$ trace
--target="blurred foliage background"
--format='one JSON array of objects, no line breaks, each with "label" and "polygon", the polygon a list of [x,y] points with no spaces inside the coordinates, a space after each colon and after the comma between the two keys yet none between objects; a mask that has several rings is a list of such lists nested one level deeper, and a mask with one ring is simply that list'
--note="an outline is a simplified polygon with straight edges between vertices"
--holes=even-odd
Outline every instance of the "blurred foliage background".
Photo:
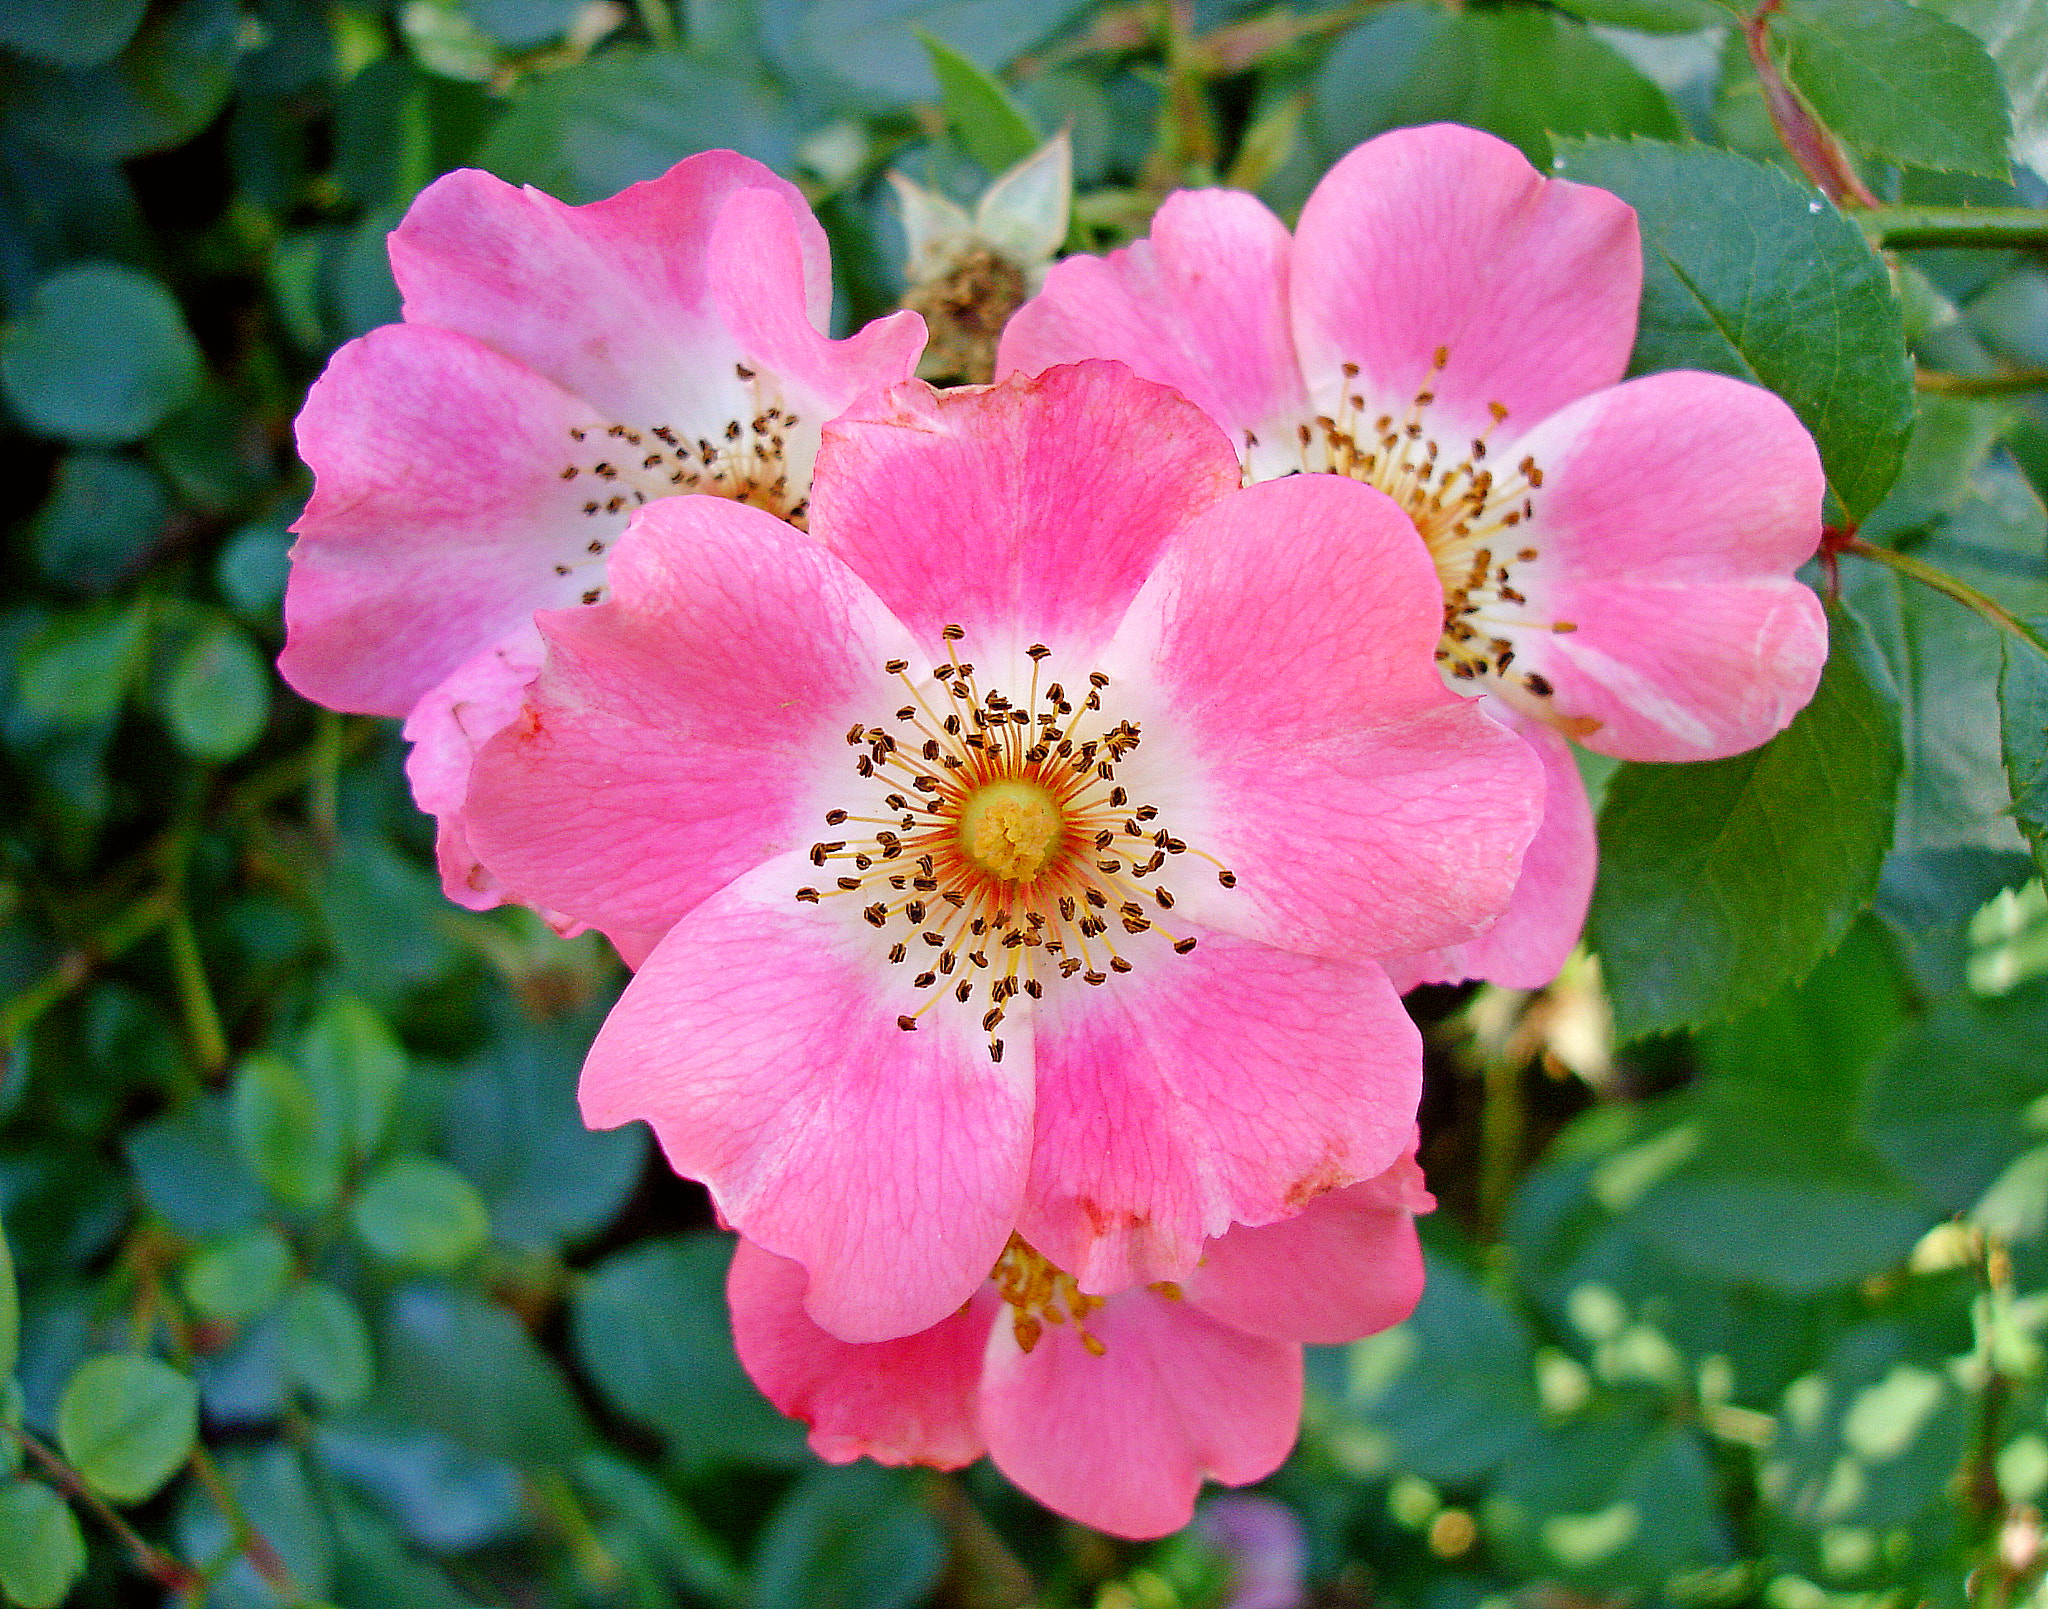
[{"label": "blurred foliage background", "polygon": [[[819,1466],[737,1369],[722,1308],[726,1240],[635,1129],[586,1133],[572,1105],[578,1060],[622,977],[596,940],[559,941],[526,912],[463,913],[439,898],[394,725],[312,710],[274,677],[289,527],[307,492],[290,421],[331,349],[399,313],[382,238],[424,183],[465,163],[588,202],[707,146],[734,146],[802,182],[832,235],[842,327],[904,295],[889,167],[969,202],[1026,136],[1072,130],[1078,249],[1127,241],[1176,184],[1231,182],[1290,213],[1337,154],[1385,127],[1451,117],[1487,128],[1634,201],[1653,249],[1639,368],[1692,363],[1765,378],[1821,436],[1840,523],[1883,554],[1839,556],[1836,663],[1816,708],[1760,755],[1703,767],[1589,767],[1607,802],[1595,949],[1549,991],[1426,990],[1430,1285],[1414,1321],[1354,1348],[1315,1351],[1302,1447],[1267,1487],[1305,1527],[1312,1604],[1442,1609],[2013,1604],[2039,1595],[2048,1476],[2048,907],[2038,878],[2048,677],[2024,647],[1909,572],[1918,562],[2022,617],[2048,617],[2045,220],[2010,209],[1972,235],[1954,206],[2038,207],[2048,158],[2048,16],[2039,0],[1786,0],[1763,46],[1844,140],[1880,207],[1848,222],[1799,178],[1772,129],[1742,18],[1704,0],[1078,5],[1057,0],[10,0],[0,11],[0,522],[6,526],[0,840],[0,1195],[13,1271],[0,1268],[0,1593],[16,1605],[663,1606],[1212,1609],[1231,1597],[1231,1562],[1194,1534],[1132,1548],[1050,1519],[981,1466],[961,1476]],[[959,53],[943,94],[919,28]]]}]

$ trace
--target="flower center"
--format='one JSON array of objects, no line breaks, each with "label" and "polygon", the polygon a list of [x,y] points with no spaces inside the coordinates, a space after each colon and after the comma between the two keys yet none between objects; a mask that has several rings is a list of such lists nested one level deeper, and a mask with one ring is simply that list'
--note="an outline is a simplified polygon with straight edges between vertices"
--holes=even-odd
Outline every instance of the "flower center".
[{"label": "flower center", "polygon": [[568,459],[559,478],[589,483],[581,514],[605,525],[605,534],[591,538],[572,553],[557,556],[551,567],[558,578],[580,577],[579,601],[593,605],[605,596],[606,550],[619,531],[618,519],[659,498],[696,492],[754,505],[806,530],[808,459],[800,460],[793,488],[790,456],[799,416],[781,406],[780,391],[754,369],[737,363],[734,371],[752,411],[724,422],[714,436],[690,439],[668,424],[642,428],[616,423],[600,429],[571,427]]},{"label": "flower center", "polygon": [[1105,1355],[1105,1344],[1085,1328],[1087,1317],[1103,1305],[1103,1298],[1082,1292],[1073,1277],[1055,1266],[1014,1233],[991,1273],[991,1281],[1010,1310],[1013,1333],[1021,1351],[1030,1354],[1048,1326],[1071,1322],[1083,1347],[1096,1357]]},{"label": "flower center", "polygon": [[1548,680],[1531,670],[1511,679],[1518,632],[1575,632],[1575,623],[1538,619],[1517,580],[1541,554],[1522,527],[1532,519],[1545,475],[1533,456],[1526,455],[1510,470],[1488,464],[1488,438],[1509,416],[1504,404],[1489,403],[1492,424],[1460,451],[1457,442],[1440,441],[1429,425],[1436,379],[1448,362],[1449,348],[1436,348],[1431,376],[1403,414],[1369,415],[1365,397],[1353,389],[1361,372],[1357,363],[1344,363],[1340,401],[1334,410],[1295,427],[1295,455],[1246,431],[1247,477],[1257,480],[1300,471],[1341,473],[1382,490],[1404,508],[1432,555],[1444,593],[1444,626],[1435,657],[1448,679],[1509,681],[1541,700],[1554,692]]},{"label": "flower center", "polygon": [[959,842],[968,862],[997,879],[1015,882],[1032,882],[1056,859],[1064,837],[1065,821],[1057,801],[1041,784],[1017,777],[987,783],[966,797],[959,814]]},{"label": "flower center", "polygon": [[813,866],[851,865],[830,887],[802,887],[794,896],[807,904],[855,895],[866,924],[891,935],[889,964],[919,963],[910,985],[930,997],[897,1020],[906,1032],[943,999],[960,1008],[981,997],[991,1059],[1003,1058],[999,1028],[1019,997],[1041,999],[1045,983],[1075,979],[1095,987],[1132,970],[1140,952],[1188,954],[1198,942],[1159,925],[1176,898],[1161,873],[1173,858],[1191,854],[1212,864],[1223,887],[1235,887],[1234,874],[1160,825],[1157,807],[1134,801],[1117,773],[1142,740],[1136,722],[1108,719],[1102,708],[1110,677],[1093,671],[1077,700],[1061,682],[1040,680],[1050,648],[1032,645],[1030,684],[1021,702],[977,682],[974,665],[958,658],[962,627],[943,628],[949,658],[921,685],[910,680],[907,660],[884,665],[912,695],[887,724],[856,724],[847,734],[856,773],[879,795],[865,810],[828,810],[828,827],[857,822],[874,830],[866,838],[820,841],[809,848]]}]

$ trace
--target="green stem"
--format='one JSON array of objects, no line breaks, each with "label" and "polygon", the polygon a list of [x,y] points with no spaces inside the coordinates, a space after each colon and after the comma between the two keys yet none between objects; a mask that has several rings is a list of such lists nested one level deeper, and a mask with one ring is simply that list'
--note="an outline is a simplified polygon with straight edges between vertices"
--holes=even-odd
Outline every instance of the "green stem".
[{"label": "green stem", "polygon": [[9,1045],[47,1011],[81,987],[99,965],[120,955],[169,919],[175,904],[171,891],[161,889],[124,908],[100,932],[65,954],[51,971],[0,1007],[0,1049]]},{"label": "green stem", "polygon": [[167,1591],[184,1594],[204,1585],[200,1573],[145,1541],[119,1514],[91,1491],[82,1478],[57,1453],[23,1428],[11,1426],[7,1427],[65,1495],[85,1507],[127,1548],[139,1567]]},{"label": "green stem", "polygon": [[174,905],[168,916],[167,936],[176,987],[194,1052],[208,1078],[217,1077],[226,1067],[230,1051],[188,912],[182,902]]},{"label": "green stem", "polygon": [[1526,1113],[1522,1087],[1522,1065],[1505,1050],[1488,1055],[1483,1065],[1484,1101],[1481,1117],[1480,1221],[1487,1241],[1497,1240],[1519,1171],[1525,1131]]},{"label": "green stem", "polygon": [[1876,244],[1888,249],[1950,247],[2035,249],[2048,248],[2048,209],[1964,206],[1880,205],[1851,214]]},{"label": "green stem", "polygon": [[635,10],[649,37],[658,48],[669,50],[678,48],[679,38],[673,14],[665,0],[635,0]]},{"label": "green stem", "polygon": [[1998,628],[2027,643],[2048,659],[2048,641],[2030,626],[1982,591],[1914,557],[1852,537],[1842,542],[1839,549],[1885,565],[1975,611]]},{"label": "green stem", "polygon": [[1930,394],[1964,398],[1993,397],[2048,389],[2048,369],[2029,369],[1989,375],[1961,375],[1916,369],[1915,383],[1918,390]]},{"label": "green stem", "polygon": [[267,1586],[287,1605],[302,1603],[304,1596],[289,1569],[272,1544],[257,1529],[219,1467],[202,1444],[193,1448],[189,1463],[194,1474],[208,1492],[227,1523],[238,1547]]},{"label": "green stem", "polygon": [[324,708],[318,711],[307,810],[313,831],[323,850],[331,855],[338,842],[339,780],[345,747],[343,716]]},{"label": "green stem", "polygon": [[961,1578],[959,1594],[969,1609],[1021,1609],[1035,1600],[1037,1587],[1030,1572],[989,1523],[951,1475],[929,1475],[924,1493],[927,1506],[947,1535],[956,1569]]}]

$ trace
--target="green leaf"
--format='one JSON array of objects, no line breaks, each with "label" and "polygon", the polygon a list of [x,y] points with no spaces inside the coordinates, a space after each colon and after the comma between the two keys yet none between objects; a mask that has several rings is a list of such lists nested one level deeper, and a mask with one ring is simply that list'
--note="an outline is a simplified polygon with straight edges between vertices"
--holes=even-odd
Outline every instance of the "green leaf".
[{"label": "green leaf", "polygon": [[[241,10],[230,0],[179,0],[156,7],[117,58],[78,71],[0,56],[0,122],[30,146],[83,162],[106,163],[179,144],[205,127],[221,109],[231,89]],[[112,0],[116,10],[131,0]]]},{"label": "green leaf", "polygon": [[445,1163],[422,1157],[400,1157],[387,1163],[367,1180],[352,1205],[351,1218],[359,1238],[379,1257],[398,1266],[430,1271],[447,1271],[470,1259],[483,1247],[488,1233],[488,1214],[474,1187]]},{"label": "green leaf", "polygon": [[605,1448],[591,1448],[578,1462],[574,1473],[578,1486],[627,1525],[636,1543],[665,1573],[697,1596],[730,1609],[738,1609],[748,1601],[746,1582],[723,1542],[658,1479]]},{"label": "green leaf", "polygon": [[59,727],[83,727],[106,721],[118,711],[140,660],[148,623],[147,606],[138,601],[123,605],[110,603],[56,616],[21,646],[18,663],[19,695],[24,709]]},{"label": "green leaf", "polygon": [[[802,1457],[802,1428],[774,1411],[748,1379],[734,1354],[723,1283],[732,1248],[724,1236],[697,1235],[642,1243],[614,1255],[592,1269],[572,1297],[571,1334],[577,1359],[617,1411],[669,1438],[671,1459],[691,1468],[726,1458],[769,1463]],[[687,1393],[673,1389],[678,1378],[693,1382]]]},{"label": "green leaf", "polygon": [[1422,1299],[1407,1324],[1353,1345],[1349,1355],[1349,1382],[1340,1411],[1389,1437],[1398,1467],[1434,1481],[1465,1483],[1512,1459],[1539,1424],[1532,1342],[1525,1324],[1456,1264],[1430,1253]]},{"label": "green leaf", "polygon": [[1831,618],[1831,653],[1814,699],[1777,738],[1747,754],[1696,765],[1626,765],[1613,779],[1599,825],[1601,869],[1590,920],[1591,941],[1602,957],[1619,1036],[1623,1039],[1732,1016],[1801,976],[1842,939],[1855,915],[1870,901],[1890,841],[1901,760],[1895,702],[1888,687],[1871,682],[1866,638],[1852,617],[1837,611]]},{"label": "green leaf", "polygon": [[332,1205],[340,1194],[344,1158],[336,1126],[323,1111],[308,1080],[296,1067],[275,1054],[263,1053],[247,1058],[237,1070],[230,1094],[230,1112],[237,1143],[246,1166],[278,1199],[311,1212]]},{"label": "green leaf", "polygon": [[916,35],[925,49],[940,90],[947,121],[970,157],[995,177],[1036,152],[1042,140],[1028,117],[995,76],[920,28]]},{"label": "green leaf", "polygon": [[2014,4],[2009,0],[1922,0],[1926,7],[1971,30],[1987,46],[2005,81],[2014,125],[2012,145],[2013,155],[2037,173],[2048,172],[2048,9],[2032,4]]},{"label": "green leaf", "polygon": [[322,1504],[316,1497],[299,1450],[288,1443],[274,1441],[254,1447],[224,1449],[219,1458],[220,1470],[254,1531],[272,1546],[302,1596],[281,1596],[263,1580],[235,1538],[215,1498],[194,1482],[182,1487],[176,1517],[177,1550],[187,1559],[210,1560],[226,1555],[231,1560],[209,1593],[208,1602],[222,1609],[317,1609],[335,1581],[335,1547]]},{"label": "green leaf", "polygon": [[0,6],[0,45],[47,65],[72,69],[96,66],[118,55],[134,35],[146,9],[146,0],[44,0],[40,3]]},{"label": "green leaf", "polygon": [[1588,1415],[1544,1430],[1517,1457],[1496,1488],[1501,1543],[1531,1576],[1563,1579],[1590,1591],[1624,1591],[1637,1583],[1725,1563],[1731,1550],[1717,1509],[1714,1477],[1696,1432],[1644,1413]]},{"label": "green leaf", "polygon": [[[2002,664],[1998,687],[2003,760],[2011,791],[2013,816],[2044,875],[2048,877],[2048,660],[2039,651],[2007,634],[2001,638]],[[2034,621],[2036,632],[2048,638],[2048,621]]]},{"label": "green leaf", "polygon": [[1758,1080],[1709,1084],[1689,1104],[1695,1149],[1649,1188],[1626,1216],[1630,1227],[1689,1267],[1723,1280],[1801,1296],[1846,1286],[1899,1266],[1935,1220],[1846,1129],[1859,1081],[1846,1077],[1837,1096],[1771,1088],[1764,1068]]},{"label": "green leaf", "polygon": [[799,134],[783,92],[726,61],[684,52],[615,53],[526,80],[512,110],[494,130],[480,153],[479,164],[509,182],[534,184],[564,199],[581,203],[606,197],[634,182],[658,176],[683,157],[711,146],[731,147],[785,173],[794,165]]},{"label": "green leaf", "polygon": [[53,1609],[62,1603],[83,1571],[86,1560],[84,1538],[67,1502],[50,1488],[32,1481],[13,1481],[0,1490],[0,1589],[19,1609]]},{"label": "green leaf", "polygon": [[197,393],[202,359],[175,300],[153,278],[114,264],[90,263],[63,270],[39,285],[25,314],[0,336],[0,381],[10,402],[31,430],[88,445],[110,445],[139,440]]},{"label": "green leaf", "polygon": [[1904,165],[2006,177],[2010,120],[1998,71],[1980,41],[1965,28],[1902,0],[1788,0],[1771,17],[1770,34],[1783,56],[1785,73],[1824,123],[1856,151]]},{"label": "green leaf", "polygon": [[231,760],[246,751],[261,734],[269,715],[270,683],[267,662],[240,628],[224,617],[214,616],[183,645],[173,662],[164,691],[164,709],[168,730],[186,754],[199,761]]},{"label": "green leaf", "polygon": [[294,1266],[292,1250],[277,1230],[265,1224],[200,1248],[185,1265],[181,1280],[187,1296],[204,1316],[223,1323],[241,1323],[268,1309],[282,1294]]},{"label": "green leaf", "polygon": [[1529,6],[1514,5],[1448,12],[1432,7],[1391,6],[1345,36],[1316,79],[1315,125],[1323,147],[1333,155],[1385,129],[1452,120],[1484,129],[1512,142],[1540,167],[1553,161],[1553,136],[1638,135],[1675,139],[1682,133],[1677,114],[1660,88],[1577,20]]},{"label": "green leaf", "polygon": [[267,1198],[238,1155],[225,1098],[215,1095],[127,1132],[122,1145],[139,1187],[150,1206],[180,1233],[203,1239],[252,1225],[265,1208]]},{"label": "green leaf", "polygon": [[781,47],[781,69],[793,81],[823,74],[844,81],[863,99],[878,97],[890,105],[932,97],[933,73],[917,34],[927,31],[987,70],[995,70],[1052,35],[1083,7],[1081,0],[863,0],[810,0],[793,10],[794,38]]},{"label": "green leaf", "polygon": [[1561,8],[1588,22],[1652,33],[1692,33],[1727,22],[1727,10],[1713,0],[1562,0]]},{"label": "green leaf", "polygon": [[1637,210],[1645,249],[1645,282],[1633,373],[1696,367],[1765,385],[1785,399],[1814,436],[1832,488],[1852,518],[1860,518],[1878,504],[1895,476],[1914,417],[1914,396],[1900,307],[1884,265],[1857,229],[1787,174],[1727,152],[1701,148],[1591,140],[1561,143],[1558,170],[1564,177],[1613,190]]},{"label": "green leaf", "polygon": [[131,574],[151,551],[170,516],[173,503],[160,478],[144,464],[130,457],[100,452],[74,452],[60,462],[50,498],[36,516],[33,527],[38,572],[54,585],[75,592],[104,593]]},{"label": "green leaf", "polygon": [[337,1493],[329,1505],[338,1544],[337,1598],[350,1609],[403,1605],[405,1609],[474,1609],[474,1601],[460,1593],[440,1570],[414,1556],[389,1524],[362,1504]]},{"label": "green leaf", "polygon": [[371,1344],[368,1330],[354,1302],[338,1288],[310,1280],[291,1293],[282,1310],[282,1346],[285,1374],[296,1386],[328,1408],[339,1410],[354,1406],[366,1396],[372,1382]]},{"label": "green leaf", "polygon": [[2037,981],[1996,1000],[1957,999],[1942,1003],[1924,1021],[1911,1027],[1873,1074],[1860,1105],[1859,1130],[1896,1173],[1941,1211],[1967,1212],[2000,1175],[2044,1130],[2048,1076],[2040,1051],[2048,1039],[2048,985]]},{"label": "green leaf", "polygon": [[599,1131],[585,1127],[575,1103],[578,1075],[600,1017],[587,1011],[575,1019],[537,1028],[523,1020],[491,1041],[476,1057],[471,1071],[450,1083],[438,1147],[479,1189],[489,1206],[493,1238],[511,1245],[548,1250],[595,1234],[611,1221],[639,1181],[649,1142],[644,1124]]},{"label": "green leaf", "polygon": [[466,1448],[527,1466],[559,1467],[573,1459],[589,1433],[562,1374],[513,1315],[473,1294],[422,1283],[399,1291],[387,1309],[381,1348],[386,1383],[379,1400],[406,1419],[439,1431]]},{"label": "green leaf", "polygon": [[323,1109],[328,1112],[349,1155],[360,1161],[372,1155],[383,1142],[406,1067],[404,1051],[383,1018],[360,1000],[345,996],[332,999],[323,1006],[299,1043],[299,1061]]},{"label": "green leaf", "polygon": [[[2026,846],[2011,812],[2011,790],[2003,758],[1998,689],[2002,633],[1971,609],[1875,563],[1843,567],[1843,595],[1882,654],[1899,697],[1905,760],[1894,848],[1907,851],[1964,847],[2023,852]],[[2037,613],[2048,607],[2048,582],[2037,576],[2042,532],[2037,504],[2032,523],[2003,529],[2000,521],[1984,518],[1989,506],[1972,503],[1915,549],[1915,557],[1990,593],[2016,612]]]},{"label": "green leaf", "polygon": [[154,1494],[185,1462],[197,1440],[198,1391],[191,1380],[160,1360],[122,1352],[89,1359],[71,1376],[57,1408],[57,1434],[65,1457],[93,1489],[118,1503],[138,1503]]},{"label": "green leaf", "polygon": [[[462,1553],[517,1532],[524,1525],[521,1472],[508,1460],[478,1453],[445,1434],[383,1414],[373,1405],[369,1413],[320,1424],[315,1445],[324,1464],[340,1478],[376,1498],[381,1509],[399,1523],[413,1540],[439,1553]],[[370,1597],[361,1609],[377,1609],[388,1600]]]},{"label": "green leaf", "polygon": [[935,1586],[947,1557],[946,1545],[907,1472],[863,1463],[815,1469],[800,1480],[769,1521],[756,1557],[754,1602],[758,1609],[904,1609],[923,1600]]}]

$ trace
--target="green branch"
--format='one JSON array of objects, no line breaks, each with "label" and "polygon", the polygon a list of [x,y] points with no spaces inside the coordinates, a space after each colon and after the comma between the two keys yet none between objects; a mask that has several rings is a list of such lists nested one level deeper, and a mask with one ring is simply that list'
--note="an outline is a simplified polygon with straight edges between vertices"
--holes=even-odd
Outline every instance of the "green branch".
[{"label": "green branch", "polygon": [[1876,245],[1889,249],[1942,247],[2048,249],[2048,210],[2012,207],[1881,205],[1849,213]]},{"label": "green branch", "polygon": [[2017,394],[2048,389],[2048,369],[2027,369],[1988,375],[1964,375],[1920,369],[1915,374],[1915,387],[1923,393],[1964,398],[1978,398]]},{"label": "green branch", "polygon": [[39,1464],[55,1486],[69,1498],[85,1507],[129,1552],[138,1566],[168,1592],[190,1594],[203,1585],[199,1572],[144,1540],[122,1517],[90,1489],[82,1477],[60,1455],[19,1425],[6,1427],[29,1455]]},{"label": "green branch", "polygon": [[1839,544],[1837,551],[1851,553],[1886,566],[1975,611],[1999,629],[2023,641],[2048,659],[2048,640],[1984,592],[1912,556],[1851,536]]}]

